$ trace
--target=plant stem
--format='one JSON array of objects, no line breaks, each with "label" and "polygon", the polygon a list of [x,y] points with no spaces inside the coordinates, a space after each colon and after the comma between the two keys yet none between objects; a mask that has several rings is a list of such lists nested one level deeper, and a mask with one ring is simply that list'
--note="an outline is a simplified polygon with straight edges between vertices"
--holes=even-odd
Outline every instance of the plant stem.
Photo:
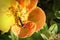
[{"label": "plant stem", "polygon": [[10,31],[11,35],[11,39],[14,40],[19,40],[19,38],[18,37],[14,35],[12,31]]},{"label": "plant stem", "polygon": [[12,32],[13,31],[10,31],[11,35],[11,39],[14,40],[15,40],[15,38]]}]

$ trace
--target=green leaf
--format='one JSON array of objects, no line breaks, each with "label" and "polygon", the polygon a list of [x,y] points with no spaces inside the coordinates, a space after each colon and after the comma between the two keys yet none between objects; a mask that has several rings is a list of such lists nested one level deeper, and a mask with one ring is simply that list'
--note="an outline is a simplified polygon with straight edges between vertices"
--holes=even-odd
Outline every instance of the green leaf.
[{"label": "green leaf", "polygon": [[58,33],[60,33],[60,23],[57,23],[58,27]]},{"label": "green leaf", "polygon": [[41,35],[44,40],[48,40],[52,34],[49,30],[46,30],[42,32]]},{"label": "green leaf", "polygon": [[42,34],[41,35],[44,40],[48,40],[49,39],[45,36],[47,35]]},{"label": "green leaf", "polygon": [[54,20],[51,20],[50,23],[50,25],[52,25],[56,23]]},{"label": "green leaf", "polygon": [[43,40],[43,39],[40,34],[41,33],[35,33],[30,37],[34,40]]},{"label": "green leaf", "polygon": [[50,30],[53,34],[57,33],[58,29],[57,24],[55,24],[51,25],[51,27],[49,28],[49,32]]},{"label": "green leaf", "polygon": [[55,14],[55,15],[59,20],[60,18],[60,11],[56,11]]},{"label": "green leaf", "polygon": [[48,30],[48,26],[46,22],[43,28],[43,30]]}]

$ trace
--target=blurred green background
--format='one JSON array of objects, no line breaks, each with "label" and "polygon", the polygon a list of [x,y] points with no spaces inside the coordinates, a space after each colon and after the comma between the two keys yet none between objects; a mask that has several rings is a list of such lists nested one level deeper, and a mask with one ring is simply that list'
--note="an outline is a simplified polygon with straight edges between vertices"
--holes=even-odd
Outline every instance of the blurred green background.
[{"label": "blurred green background", "polygon": [[0,40],[60,40],[60,0],[39,0],[38,5],[36,6],[38,6],[44,10],[46,14],[47,19],[46,17],[46,23],[44,27],[44,28],[39,31],[35,33],[30,37],[26,38],[20,38],[16,37],[11,31],[7,32],[9,33],[1,34],[1,30],[0,33]]}]

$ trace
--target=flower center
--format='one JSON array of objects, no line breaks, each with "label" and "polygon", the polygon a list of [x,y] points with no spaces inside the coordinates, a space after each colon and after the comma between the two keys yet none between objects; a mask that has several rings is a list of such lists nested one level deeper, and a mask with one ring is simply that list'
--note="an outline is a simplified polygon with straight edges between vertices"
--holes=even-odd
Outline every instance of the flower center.
[{"label": "flower center", "polygon": [[23,27],[24,27],[23,21],[24,23],[25,19],[26,21],[28,17],[27,18],[28,14],[26,8],[21,6],[17,3],[16,6],[17,4],[17,8],[14,4],[14,7],[13,5],[8,9],[11,11],[15,18],[15,22],[19,25]]}]

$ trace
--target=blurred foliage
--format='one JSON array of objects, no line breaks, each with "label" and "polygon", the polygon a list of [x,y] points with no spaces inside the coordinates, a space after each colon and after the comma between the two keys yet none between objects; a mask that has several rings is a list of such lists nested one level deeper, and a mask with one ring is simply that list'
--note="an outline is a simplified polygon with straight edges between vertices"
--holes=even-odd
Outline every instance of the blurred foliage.
[{"label": "blurred foliage", "polygon": [[2,35],[0,31],[0,40],[49,40],[49,39],[52,35],[56,35],[60,33],[60,0],[39,0],[38,5],[38,6],[44,10],[46,14],[47,19],[46,17],[46,23],[44,27],[44,28],[37,32],[32,35],[31,37],[27,38],[20,38],[16,37],[10,30],[8,33],[3,34]]}]

